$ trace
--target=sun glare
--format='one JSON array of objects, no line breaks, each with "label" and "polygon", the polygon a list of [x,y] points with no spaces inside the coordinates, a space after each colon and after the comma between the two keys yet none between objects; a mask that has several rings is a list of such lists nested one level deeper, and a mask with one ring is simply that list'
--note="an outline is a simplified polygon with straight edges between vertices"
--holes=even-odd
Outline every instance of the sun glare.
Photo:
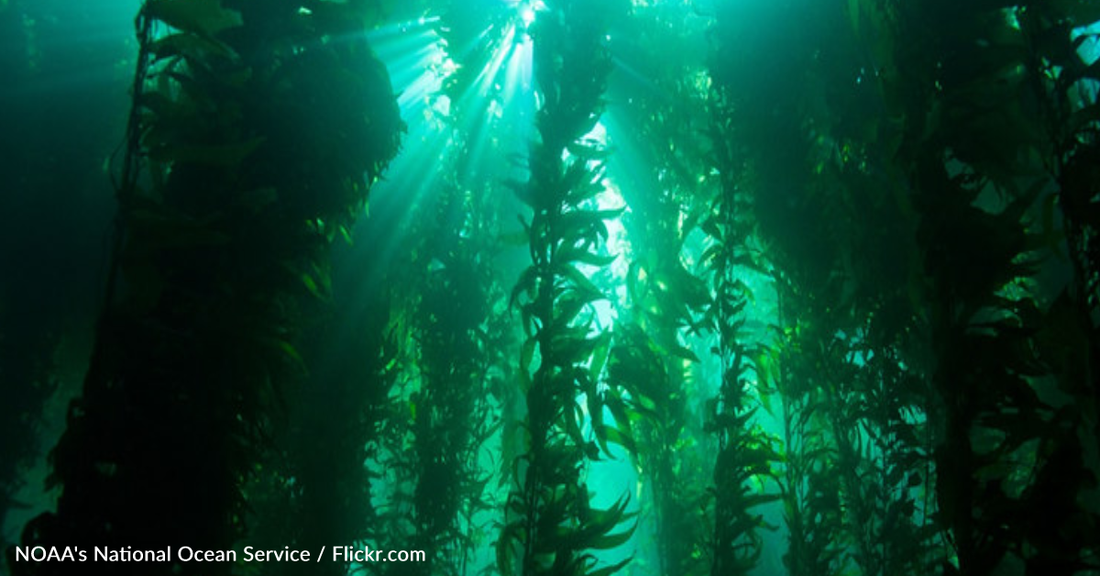
[{"label": "sun glare", "polygon": [[521,8],[520,15],[522,20],[525,26],[530,26],[534,21],[536,16],[535,11],[533,7],[528,5]]}]

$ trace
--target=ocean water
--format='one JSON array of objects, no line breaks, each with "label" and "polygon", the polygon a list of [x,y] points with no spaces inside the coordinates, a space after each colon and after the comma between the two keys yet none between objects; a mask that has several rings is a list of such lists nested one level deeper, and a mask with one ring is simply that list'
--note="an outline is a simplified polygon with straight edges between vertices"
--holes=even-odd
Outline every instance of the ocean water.
[{"label": "ocean water", "polygon": [[1090,575],[1100,573],[1100,370],[1100,218],[1099,9],[1084,1],[955,4],[941,1],[701,0],[112,0],[94,3],[0,0],[0,482],[0,572],[14,574],[282,574],[695,576]]}]

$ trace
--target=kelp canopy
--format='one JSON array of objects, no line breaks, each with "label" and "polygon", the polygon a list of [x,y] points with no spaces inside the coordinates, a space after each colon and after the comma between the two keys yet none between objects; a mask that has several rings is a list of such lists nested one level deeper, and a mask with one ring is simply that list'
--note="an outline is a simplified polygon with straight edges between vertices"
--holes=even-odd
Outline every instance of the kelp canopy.
[{"label": "kelp canopy", "polygon": [[[92,7],[53,0],[2,0],[0,26],[4,70],[0,268],[0,484],[6,571],[19,576],[96,573],[156,575],[309,574],[584,576],[1100,575],[1100,18],[1100,5],[1083,0],[960,3],[943,0],[653,0],[115,0]],[[309,551],[310,562],[259,561],[247,550]],[[97,553],[169,550],[175,553],[106,564]],[[215,562],[198,562],[183,550],[219,551]]]}]

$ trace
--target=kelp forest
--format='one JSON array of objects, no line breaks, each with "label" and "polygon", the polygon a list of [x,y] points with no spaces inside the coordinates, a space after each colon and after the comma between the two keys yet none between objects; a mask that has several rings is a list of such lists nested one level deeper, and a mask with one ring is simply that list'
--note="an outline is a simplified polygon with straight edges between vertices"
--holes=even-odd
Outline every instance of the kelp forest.
[{"label": "kelp forest", "polygon": [[1100,1],[1069,0],[0,0],[0,571],[17,576],[95,575],[190,576],[1098,576],[1100,557]]}]

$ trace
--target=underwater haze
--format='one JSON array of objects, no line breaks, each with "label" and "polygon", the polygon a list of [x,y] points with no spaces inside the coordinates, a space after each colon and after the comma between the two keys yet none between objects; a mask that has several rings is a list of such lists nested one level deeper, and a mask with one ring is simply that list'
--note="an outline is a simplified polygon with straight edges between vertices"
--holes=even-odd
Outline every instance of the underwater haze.
[{"label": "underwater haze", "polygon": [[120,576],[1100,576],[1100,3],[1088,0],[164,0],[0,0],[0,573],[18,576],[113,574]]}]

